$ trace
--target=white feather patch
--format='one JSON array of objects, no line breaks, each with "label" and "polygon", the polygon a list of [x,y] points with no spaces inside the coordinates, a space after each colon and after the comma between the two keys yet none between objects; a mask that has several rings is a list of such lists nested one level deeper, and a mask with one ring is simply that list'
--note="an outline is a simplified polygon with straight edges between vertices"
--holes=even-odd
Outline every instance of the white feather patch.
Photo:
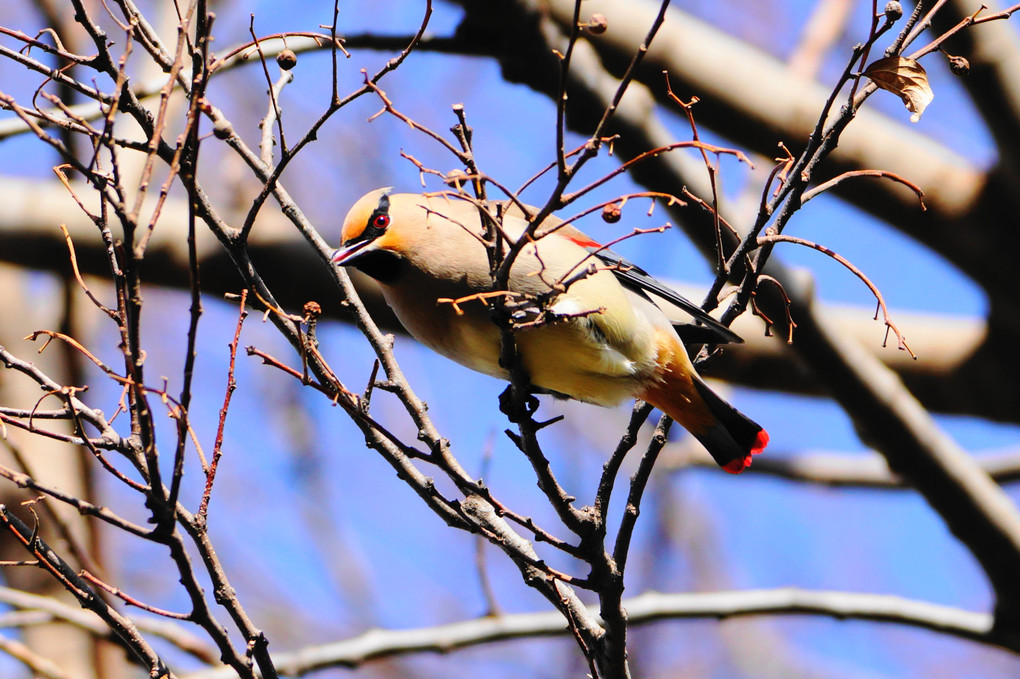
[{"label": "white feather patch", "polygon": [[557,315],[565,316],[578,315],[590,310],[582,307],[575,299],[561,295],[549,308],[551,312]]}]

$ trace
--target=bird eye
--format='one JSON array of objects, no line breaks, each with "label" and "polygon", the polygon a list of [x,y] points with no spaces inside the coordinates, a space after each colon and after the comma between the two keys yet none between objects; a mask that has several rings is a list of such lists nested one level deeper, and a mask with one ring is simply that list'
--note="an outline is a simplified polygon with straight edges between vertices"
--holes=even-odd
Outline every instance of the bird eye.
[{"label": "bird eye", "polygon": [[385,214],[377,214],[372,220],[372,226],[378,229],[385,229],[389,225],[390,221],[389,215]]}]

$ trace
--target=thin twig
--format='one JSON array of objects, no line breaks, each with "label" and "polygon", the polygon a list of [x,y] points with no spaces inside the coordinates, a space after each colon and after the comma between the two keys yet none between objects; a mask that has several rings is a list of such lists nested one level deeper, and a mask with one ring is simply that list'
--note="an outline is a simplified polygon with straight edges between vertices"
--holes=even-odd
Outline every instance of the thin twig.
[{"label": "thin twig", "polygon": [[866,275],[850,262],[839,254],[824,246],[801,238],[786,235],[774,234],[769,234],[758,238],[759,244],[787,242],[800,245],[814,249],[830,257],[845,267],[861,280],[869,289],[875,297],[878,306],[881,311],[887,331],[891,331],[896,335],[898,348],[905,351],[916,360],[916,356],[910,348],[901,332],[892,320],[882,294]]}]

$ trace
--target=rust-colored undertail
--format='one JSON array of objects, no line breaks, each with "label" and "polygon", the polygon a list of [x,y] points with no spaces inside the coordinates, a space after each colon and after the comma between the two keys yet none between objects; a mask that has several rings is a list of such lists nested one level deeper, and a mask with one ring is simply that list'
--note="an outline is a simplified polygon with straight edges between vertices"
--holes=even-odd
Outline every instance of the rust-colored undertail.
[{"label": "rust-colored undertail", "polygon": [[647,387],[640,397],[666,413],[691,433],[708,451],[719,465],[729,473],[739,473],[751,464],[752,456],[763,451],[769,440],[767,431],[727,403],[713,391],[695,374],[689,361],[681,345],[676,343],[660,352],[663,379]]}]

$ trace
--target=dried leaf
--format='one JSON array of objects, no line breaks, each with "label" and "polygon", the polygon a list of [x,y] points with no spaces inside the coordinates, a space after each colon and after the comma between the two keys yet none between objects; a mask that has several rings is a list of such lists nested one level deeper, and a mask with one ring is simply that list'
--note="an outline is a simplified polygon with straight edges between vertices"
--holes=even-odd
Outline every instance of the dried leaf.
[{"label": "dried leaf", "polygon": [[864,75],[871,79],[877,86],[900,96],[908,110],[912,112],[911,121],[916,123],[925,109],[934,97],[925,69],[915,60],[903,57],[885,57],[874,62],[865,69]]}]

